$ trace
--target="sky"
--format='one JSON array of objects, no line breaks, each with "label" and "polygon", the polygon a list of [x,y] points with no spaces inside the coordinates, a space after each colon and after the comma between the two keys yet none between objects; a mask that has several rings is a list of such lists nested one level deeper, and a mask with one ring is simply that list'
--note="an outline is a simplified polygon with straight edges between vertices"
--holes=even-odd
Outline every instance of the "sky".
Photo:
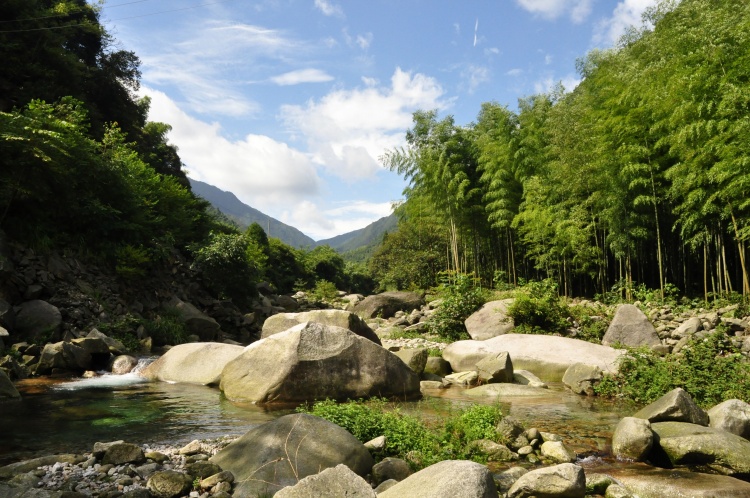
[{"label": "sky", "polygon": [[169,141],[177,147],[189,176],[235,194],[241,201],[320,240],[361,228],[391,212],[392,204],[401,200],[405,180],[382,166],[378,158],[386,151],[403,145],[415,110],[437,110],[440,118],[451,114],[459,126],[473,123],[483,102],[493,101],[517,110],[517,99],[548,91],[559,81],[570,91],[580,82],[574,63],[592,49],[613,47],[628,25],[640,25],[641,13],[657,0],[192,0],[104,0],[101,19],[116,42],[116,48],[135,52],[141,60],[142,81],[139,95],[151,97],[149,120],[170,123]]}]

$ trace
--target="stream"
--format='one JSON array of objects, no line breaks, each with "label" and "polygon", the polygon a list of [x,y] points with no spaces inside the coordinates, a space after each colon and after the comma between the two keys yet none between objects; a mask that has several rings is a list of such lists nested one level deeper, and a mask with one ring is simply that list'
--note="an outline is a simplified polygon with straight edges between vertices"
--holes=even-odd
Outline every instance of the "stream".
[{"label": "stream", "polygon": [[[195,439],[207,439],[230,435],[241,435],[257,425],[289,413],[293,409],[267,409],[251,405],[237,405],[227,400],[217,388],[196,385],[147,382],[136,374],[116,375],[108,374],[89,379],[27,379],[16,383],[23,399],[3,403],[0,415],[0,465],[45,454],[90,451],[95,442],[118,440],[151,445],[184,444]],[[543,431],[559,434],[572,449],[589,460],[601,462],[609,457],[612,431],[621,417],[634,412],[636,408],[596,398],[589,398],[572,394],[559,383],[551,383],[546,395],[530,397],[507,397],[499,401],[504,414],[516,417],[527,427],[536,427]],[[443,410],[479,402],[493,404],[495,399],[479,400],[465,396],[463,387],[426,391],[423,401],[402,403],[402,409],[435,416]]]}]

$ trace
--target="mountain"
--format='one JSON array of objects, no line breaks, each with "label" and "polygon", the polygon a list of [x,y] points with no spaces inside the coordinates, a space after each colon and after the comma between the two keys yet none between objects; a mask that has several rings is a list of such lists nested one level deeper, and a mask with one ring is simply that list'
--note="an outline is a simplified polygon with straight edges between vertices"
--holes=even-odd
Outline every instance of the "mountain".
[{"label": "mountain", "polygon": [[348,259],[355,261],[361,261],[368,258],[372,253],[377,245],[382,241],[384,233],[397,229],[398,219],[395,214],[391,214],[372,223],[364,228],[350,232],[328,239],[316,241],[318,245],[328,245],[337,251],[345,255],[349,255]]},{"label": "mountain", "polygon": [[277,238],[285,243],[297,248],[312,248],[317,245],[315,241],[294,227],[285,224],[241,202],[233,193],[225,191],[206,183],[192,179],[189,179],[193,192],[209,202],[228,218],[243,229],[255,222],[262,226],[269,236]]}]

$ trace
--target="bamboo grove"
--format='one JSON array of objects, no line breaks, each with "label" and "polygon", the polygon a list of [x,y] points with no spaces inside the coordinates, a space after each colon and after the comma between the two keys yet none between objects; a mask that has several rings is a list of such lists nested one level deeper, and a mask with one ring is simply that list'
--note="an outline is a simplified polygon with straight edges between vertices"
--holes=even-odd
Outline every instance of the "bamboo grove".
[{"label": "bamboo grove", "polygon": [[[371,266],[381,283],[399,286],[419,286],[433,278],[438,270],[473,272],[485,282],[517,283],[519,279],[554,278],[565,295],[591,295],[640,283],[665,292],[665,286],[676,286],[684,294],[711,296],[733,292],[749,293],[746,244],[750,236],[750,3],[745,0],[686,0],[662,2],[645,13],[643,27],[627,32],[615,49],[593,51],[577,62],[581,83],[569,93],[562,88],[519,100],[517,111],[491,101],[482,105],[475,123],[459,127],[450,116],[440,119],[434,111],[417,111],[403,147],[386,151],[381,161],[408,180],[398,232],[387,235]],[[397,255],[408,244],[408,259]]]}]

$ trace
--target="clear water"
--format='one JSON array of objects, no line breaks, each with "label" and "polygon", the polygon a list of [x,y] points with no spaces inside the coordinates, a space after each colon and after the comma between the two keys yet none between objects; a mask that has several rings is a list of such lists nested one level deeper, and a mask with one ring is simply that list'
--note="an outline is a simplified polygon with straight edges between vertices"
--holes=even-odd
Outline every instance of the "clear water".
[{"label": "clear water", "polygon": [[[118,440],[155,445],[186,443],[194,439],[214,438],[226,435],[241,435],[257,425],[290,412],[292,408],[270,410],[252,405],[239,406],[226,400],[217,388],[185,384],[151,383],[134,374],[120,375],[106,375],[90,379],[55,380],[45,379],[30,379],[17,383],[23,399],[0,402],[0,465],[53,452],[89,452],[95,442]],[[516,397],[499,400],[503,412],[521,420],[526,427],[536,427],[543,431],[559,434],[579,455],[608,456],[612,431],[621,417],[634,412],[633,408],[575,395],[567,391],[560,385],[553,385],[540,397]],[[492,404],[499,401],[491,398],[479,400],[464,395],[464,389],[456,388],[429,391],[422,402],[405,403],[403,409],[422,412],[427,416],[437,416],[447,408],[480,402]]]}]

